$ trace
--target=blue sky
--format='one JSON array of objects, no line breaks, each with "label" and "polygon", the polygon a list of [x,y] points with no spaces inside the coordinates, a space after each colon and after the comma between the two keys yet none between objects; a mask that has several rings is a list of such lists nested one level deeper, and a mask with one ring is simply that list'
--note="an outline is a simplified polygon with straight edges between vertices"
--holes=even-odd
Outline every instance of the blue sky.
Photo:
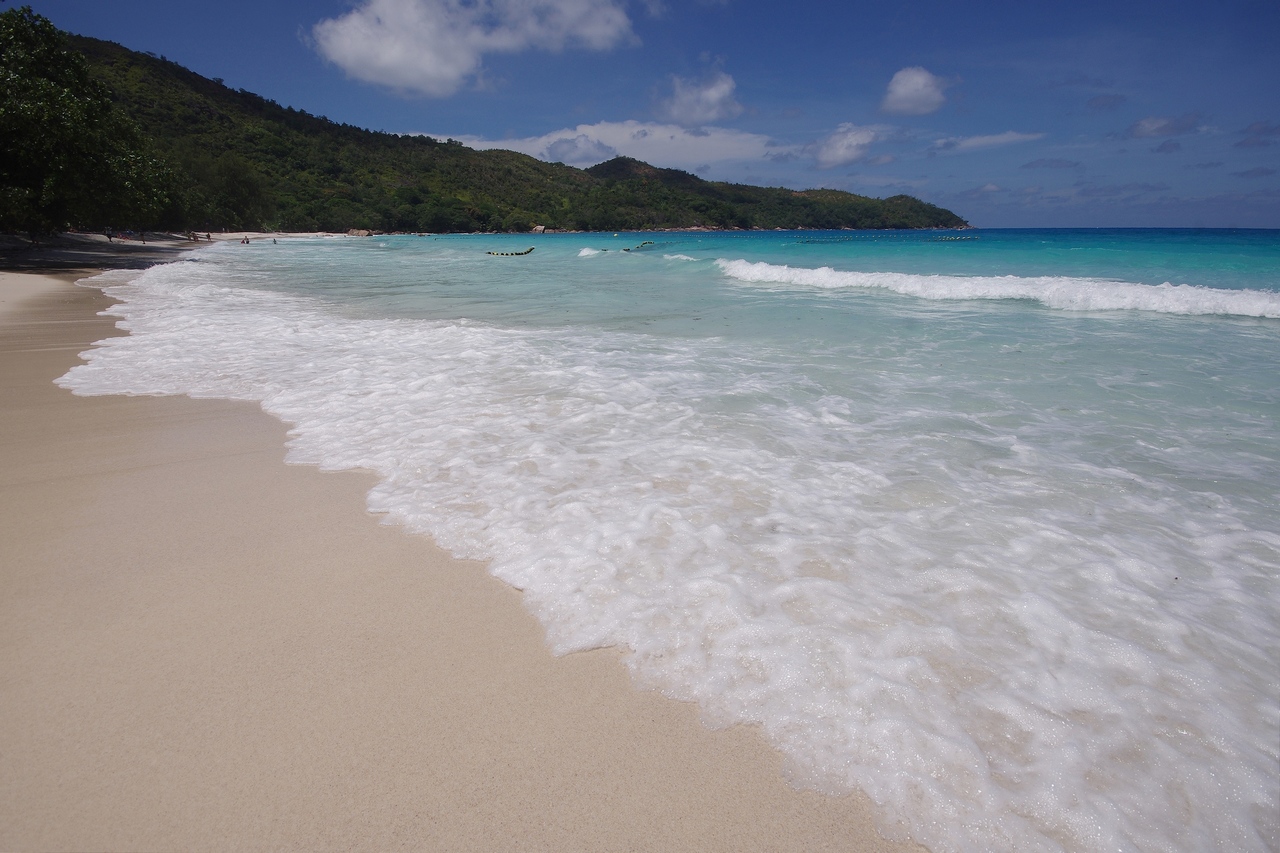
[{"label": "blue sky", "polygon": [[457,138],[475,147],[504,147],[582,167],[621,153],[712,179],[797,188],[832,187],[880,197],[905,192],[954,210],[978,226],[1153,226],[1280,227],[1280,3],[1270,2],[982,2],[760,2],[752,0],[186,0],[31,0],[32,7],[64,29],[163,55],[204,75],[334,120],[380,130]]}]

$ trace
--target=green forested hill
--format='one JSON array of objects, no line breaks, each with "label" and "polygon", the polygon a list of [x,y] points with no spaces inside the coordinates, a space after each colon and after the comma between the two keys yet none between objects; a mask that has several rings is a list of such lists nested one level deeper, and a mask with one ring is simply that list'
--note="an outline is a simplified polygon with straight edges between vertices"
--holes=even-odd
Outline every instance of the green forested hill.
[{"label": "green forested hill", "polygon": [[370,229],[388,231],[523,231],[537,225],[563,229],[606,230],[704,226],[718,228],[885,228],[958,227],[966,224],[955,214],[904,195],[881,200],[830,190],[793,191],[705,181],[685,172],[657,168],[622,157],[583,171],[508,151],[475,151],[456,142],[368,131],[288,108],[244,90],[233,90],[160,57],[131,51],[113,43],[72,35],[69,44],[88,58],[90,73],[110,90],[118,107],[138,124],[172,174],[168,204],[157,224],[168,227],[309,230]]}]

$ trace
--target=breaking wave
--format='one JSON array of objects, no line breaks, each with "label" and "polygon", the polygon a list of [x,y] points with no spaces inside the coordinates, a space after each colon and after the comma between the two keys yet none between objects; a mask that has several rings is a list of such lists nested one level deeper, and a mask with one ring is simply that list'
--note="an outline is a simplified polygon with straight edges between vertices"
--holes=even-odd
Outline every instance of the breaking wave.
[{"label": "breaking wave", "polygon": [[716,263],[727,277],[747,284],[769,284],[822,290],[883,289],[907,296],[931,300],[1034,300],[1050,308],[1071,311],[1110,311],[1135,310],[1184,315],[1221,315],[1280,319],[1280,292],[1263,290],[1230,290],[1183,284],[1151,285],[1099,279],[1052,276],[1047,277],[927,275],[885,272],[840,271],[829,267],[805,268],[751,261],[719,259]]}]

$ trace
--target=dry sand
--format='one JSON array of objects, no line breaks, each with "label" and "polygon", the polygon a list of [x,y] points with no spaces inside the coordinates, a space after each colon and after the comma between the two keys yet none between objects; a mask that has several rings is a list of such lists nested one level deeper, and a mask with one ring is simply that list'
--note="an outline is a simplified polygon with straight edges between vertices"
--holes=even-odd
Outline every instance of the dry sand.
[{"label": "dry sand", "polygon": [[713,732],[700,725],[697,708],[634,689],[613,650],[552,658],[517,592],[488,576],[483,565],[454,560],[423,539],[383,525],[363,507],[371,477],[283,464],[285,427],[252,405],[186,398],[76,397],[52,384],[91,342],[119,332],[97,314],[109,302],[64,271],[59,279],[0,276],[0,583],[0,850],[698,850],[903,850],[879,839],[864,800],[797,792],[785,786],[779,756],[750,728]]}]

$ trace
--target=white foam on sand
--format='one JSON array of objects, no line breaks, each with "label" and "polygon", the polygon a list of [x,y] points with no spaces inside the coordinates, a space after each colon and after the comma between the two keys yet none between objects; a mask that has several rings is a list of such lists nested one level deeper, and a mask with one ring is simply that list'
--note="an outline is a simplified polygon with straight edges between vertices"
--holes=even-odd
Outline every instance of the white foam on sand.
[{"label": "white foam on sand", "polygon": [[[861,788],[878,804],[886,833],[912,836],[936,850],[1263,850],[1276,842],[1277,711],[1274,651],[1280,644],[1280,534],[1257,527],[1255,498],[1206,495],[1172,477],[1097,462],[1070,451],[1052,411],[1026,411],[978,384],[944,389],[956,399],[999,399],[996,412],[926,402],[938,391],[929,376],[915,389],[868,373],[862,399],[824,393],[787,361],[720,339],[668,339],[578,329],[518,330],[470,322],[348,318],[310,299],[239,288],[213,264],[174,264],[96,281],[122,303],[111,311],[132,334],[103,341],[58,382],[78,394],[177,394],[252,400],[291,425],[289,461],[377,473],[368,507],[464,556],[489,561],[494,574],[522,590],[557,653],[618,645],[639,682],[700,704],[711,724],[756,723],[783,753],[794,783],[834,792]],[[739,280],[850,284],[853,275],[722,261]],[[959,299],[963,282],[904,276],[902,286]],[[1257,477],[1250,461],[1217,460],[1223,479]],[[1202,294],[1151,287],[1161,298],[1209,307]],[[1003,293],[989,281],[963,292]]]}]

